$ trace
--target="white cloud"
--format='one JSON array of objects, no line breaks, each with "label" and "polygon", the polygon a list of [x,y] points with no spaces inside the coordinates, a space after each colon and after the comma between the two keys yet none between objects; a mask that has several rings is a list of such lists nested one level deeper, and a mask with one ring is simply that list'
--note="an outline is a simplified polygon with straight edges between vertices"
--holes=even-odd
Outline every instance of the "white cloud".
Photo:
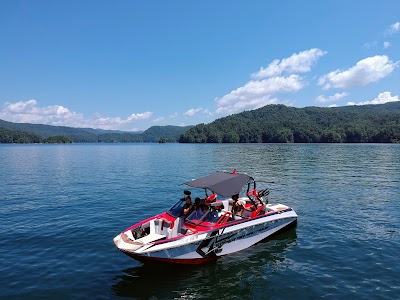
[{"label": "white cloud", "polygon": [[293,54],[291,57],[280,60],[276,59],[265,68],[260,68],[259,71],[252,74],[252,78],[257,80],[273,76],[278,76],[285,72],[292,74],[293,73],[301,73],[310,72],[312,65],[317,62],[320,57],[324,56],[327,52],[321,50],[317,48],[312,48],[312,49]]},{"label": "white cloud", "polygon": [[271,97],[275,94],[281,92],[294,92],[303,88],[304,84],[301,77],[298,75],[294,74],[287,77],[273,77],[258,81],[250,81],[245,85],[218,99],[217,100],[217,107],[218,105],[217,113],[232,113],[246,109],[255,109],[270,104],[278,103],[278,99]]},{"label": "white cloud", "polygon": [[176,119],[174,118],[178,117],[178,112],[175,112],[175,113],[169,116],[168,118],[171,119]]},{"label": "white cloud", "polygon": [[391,46],[390,42],[384,42],[383,44],[383,48],[386,49],[390,47]]},{"label": "white cloud", "polygon": [[125,119],[118,117],[99,117],[93,120],[96,124],[105,125],[119,125],[131,123],[138,120],[151,118],[152,113],[150,112],[144,112],[146,113],[132,114],[127,118]]},{"label": "white cloud", "polygon": [[0,112],[0,119],[6,120],[11,122],[44,124],[62,126],[98,128],[105,129],[121,129],[121,126],[132,123],[136,121],[150,118],[153,112],[148,112],[133,114],[126,118],[114,117],[103,117],[98,115],[90,119],[86,119],[83,114],[71,111],[67,108],[57,105],[41,107],[38,107],[36,99],[26,101],[21,101],[14,103],[6,103],[4,108]]},{"label": "white cloud", "polygon": [[68,120],[75,123],[84,121],[83,115],[78,113],[72,112],[67,108],[57,105],[42,107],[37,107],[37,101],[33,99],[26,101],[21,101],[14,103],[6,103],[5,108],[0,111],[0,118],[8,121],[22,123],[37,123],[57,125],[64,125],[63,122]]},{"label": "white cloud", "polygon": [[343,92],[341,93],[337,93],[331,96],[326,97],[323,95],[318,96],[315,100],[317,102],[321,103],[332,102],[337,101],[349,95],[347,94],[349,93]]},{"label": "white cloud", "polygon": [[400,31],[400,22],[397,22],[391,25],[390,26],[386,31],[385,34],[387,35],[391,35],[395,34]]},{"label": "white cloud", "polygon": [[359,86],[364,86],[370,83],[375,82],[387,76],[394,70],[398,63],[392,63],[387,56],[384,55],[380,56],[369,57],[358,62],[356,65],[345,71],[337,70],[324,75],[319,78],[319,85],[323,85],[323,89],[336,88],[340,88],[347,89]]},{"label": "white cloud", "polygon": [[164,121],[166,118],[164,116],[160,116],[162,117],[159,117],[153,120],[154,123],[158,123]]},{"label": "white cloud", "polygon": [[161,116],[153,120],[153,123],[159,123],[164,121],[171,120],[175,119],[178,115],[178,114],[176,111],[175,113],[166,117],[167,116]]},{"label": "white cloud", "polygon": [[186,117],[192,117],[197,114],[206,114],[211,115],[211,114],[208,109],[200,108],[194,108],[190,109],[184,113],[182,114]]},{"label": "white cloud", "polygon": [[336,104],[332,104],[327,107],[331,108],[338,107],[338,105]]},{"label": "white cloud", "polygon": [[345,105],[361,105],[380,104],[384,104],[384,103],[400,101],[399,96],[397,95],[392,97],[390,92],[384,92],[382,93],[381,93],[374,99],[370,101],[362,102],[354,103],[356,102],[349,102]]},{"label": "white cloud", "polygon": [[40,108],[36,108],[37,101],[33,99],[25,102],[21,101],[14,103],[6,103],[6,108],[5,110],[12,114],[19,115],[25,115],[28,119],[30,115],[42,116],[46,116],[67,115],[72,113],[68,109],[62,106],[57,105]]}]

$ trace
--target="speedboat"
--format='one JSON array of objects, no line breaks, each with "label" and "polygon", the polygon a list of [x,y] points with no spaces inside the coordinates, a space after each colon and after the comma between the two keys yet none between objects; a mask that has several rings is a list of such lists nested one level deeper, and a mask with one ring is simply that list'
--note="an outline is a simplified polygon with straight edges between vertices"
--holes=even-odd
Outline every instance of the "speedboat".
[{"label": "speedboat", "polygon": [[[268,198],[270,191],[266,189],[256,190],[256,181],[249,175],[235,171],[231,172],[218,171],[204,177],[183,183],[191,188],[204,189],[205,195],[204,199],[197,198],[194,204],[184,198],[180,199],[167,211],[141,221],[126,229],[114,238],[114,242],[117,248],[127,255],[141,262],[166,262],[182,264],[199,264],[215,260],[221,257],[247,248],[265,239],[295,226],[297,222],[297,213],[291,208],[282,204],[270,204]],[[185,194],[189,196],[192,191],[185,190]]]}]

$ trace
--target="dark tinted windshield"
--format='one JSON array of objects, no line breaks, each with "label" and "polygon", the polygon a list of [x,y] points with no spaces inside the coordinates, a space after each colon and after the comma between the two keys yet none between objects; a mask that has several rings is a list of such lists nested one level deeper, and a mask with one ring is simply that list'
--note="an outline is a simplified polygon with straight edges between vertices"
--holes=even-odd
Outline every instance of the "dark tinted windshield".
[{"label": "dark tinted windshield", "polygon": [[167,212],[167,213],[175,218],[179,217],[183,210],[183,206],[186,202],[182,200],[178,200]]}]

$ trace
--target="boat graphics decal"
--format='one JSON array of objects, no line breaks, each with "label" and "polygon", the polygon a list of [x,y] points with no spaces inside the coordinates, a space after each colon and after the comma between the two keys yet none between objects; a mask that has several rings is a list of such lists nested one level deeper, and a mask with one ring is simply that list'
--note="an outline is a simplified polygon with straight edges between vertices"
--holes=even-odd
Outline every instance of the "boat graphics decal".
[{"label": "boat graphics decal", "polygon": [[[235,232],[228,234],[223,235],[225,228],[221,229],[223,230],[216,230],[211,233],[198,247],[195,251],[203,257],[203,258],[217,256],[217,254],[221,252],[222,250],[222,245],[224,244],[224,240],[228,240],[237,234],[236,232]],[[208,247],[207,251],[205,253],[203,249]]]},{"label": "boat graphics decal", "polygon": [[[224,233],[225,228],[220,231],[216,230],[209,236],[213,239],[208,239],[203,241],[197,249],[196,252],[200,254],[203,258],[207,257],[214,256],[222,252],[222,247],[227,244],[240,240],[248,238],[266,231],[271,227],[271,223],[281,223],[279,222],[271,221],[271,222],[259,224],[260,225],[254,225],[250,227],[240,229],[231,233],[225,234]],[[205,247],[209,247],[208,248],[207,252],[202,251]]]}]

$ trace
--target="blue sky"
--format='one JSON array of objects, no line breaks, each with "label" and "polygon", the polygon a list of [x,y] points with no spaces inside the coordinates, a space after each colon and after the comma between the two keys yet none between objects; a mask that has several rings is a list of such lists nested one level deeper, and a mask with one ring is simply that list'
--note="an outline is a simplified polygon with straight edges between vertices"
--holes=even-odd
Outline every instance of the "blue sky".
[{"label": "blue sky", "polygon": [[192,125],[211,122],[218,118],[267,105],[280,103],[296,107],[317,106],[337,106],[374,104],[400,100],[400,0],[373,1],[369,0],[337,1],[145,1],[44,1],[6,1],[0,1],[0,119],[8,121],[135,131],[144,130],[155,125]]}]

